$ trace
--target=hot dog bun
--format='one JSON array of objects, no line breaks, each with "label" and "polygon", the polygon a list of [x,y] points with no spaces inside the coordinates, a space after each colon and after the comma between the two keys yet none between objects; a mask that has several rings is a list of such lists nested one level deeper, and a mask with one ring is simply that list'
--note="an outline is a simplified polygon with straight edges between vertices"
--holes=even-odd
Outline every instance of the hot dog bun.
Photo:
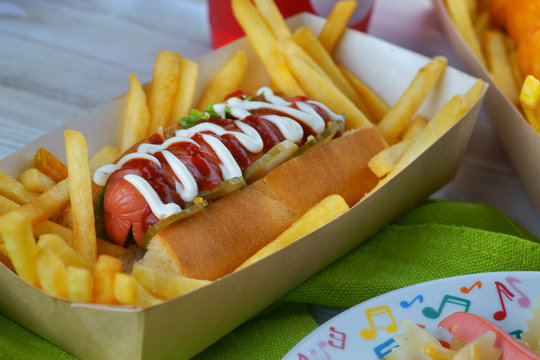
[{"label": "hot dog bun", "polygon": [[317,146],[299,156],[289,160],[256,182],[213,203],[194,215],[173,224],[160,231],[150,242],[142,263],[160,270],[197,279],[215,280],[231,272],[257,251],[278,236],[303,214],[327,195],[336,194],[342,195],[350,207],[360,200],[379,181],[367,166],[370,158],[385,148],[385,141],[375,127],[359,129],[347,135]]}]

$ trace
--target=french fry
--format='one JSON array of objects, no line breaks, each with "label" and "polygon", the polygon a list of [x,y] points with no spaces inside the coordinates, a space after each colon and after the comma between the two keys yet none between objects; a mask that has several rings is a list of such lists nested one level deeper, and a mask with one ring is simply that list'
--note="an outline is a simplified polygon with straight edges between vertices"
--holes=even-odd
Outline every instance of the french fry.
[{"label": "french fry", "polygon": [[175,53],[167,51],[161,51],[157,56],[155,61],[152,79],[148,95],[148,105],[150,116],[150,122],[149,133],[155,133],[160,127],[165,128],[168,124],[172,109],[172,105],[177,92],[182,63],[179,55]]},{"label": "french fry", "polygon": [[338,65],[339,68],[344,75],[355,90],[360,96],[374,117],[374,122],[379,122],[387,114],[390,109],[388,105],[380,96],[342,65]]},{"label": "french fry", "polygon": [[488,64],[488,68],[494,80],[511,102],[516,105],[518,104],[519,94],[516,85],[514,75],[511,69],[511,65],[507,55],[504,37],[500,31],[496,30],[489,30],[484,33],[484,47]]},{"label": "french fry", "polygon": [[296,78],[298,79],[310,98],[314,100],[324,102],[330,109],[336,113],[344,113],[347,119],[346,125],[346,129],[357,128],[364,126],[373,126],[368,118],[332,83],[322,76],[315,70],[311,68],[303,61],[294,57],[287,57],[288,64]]},{"label": "french fry", "polygon": [[121,261],[113,257],[106,255],[100,255],[95,263],[94,272],[94,292],[93,296],[94,302],[101,304],[115,304],[114,289],[115,274],[122,272],[122,267],[123,265]]},{"label": "french fry", "polygon": [[[117,149],[111,146],[106,146],[101,149],[90,159],[89,164],[90,173],[93,178],[93,175],[98,168],[104,164],[113,163],[119,157],[119,153]],[[55,215],[54,221],[70,229],[73,229],[73,218],[71,205],[67,204],[60,212]],[[100,192],[102,188],[95,184],[92,180],[91,184],[92,188],[92,197],[94,201],[95,201]]]},{"label": "french fry", "polygon": [[[33,225],[33,235],[39,238],[42,234],[55,234],[61,237],[70,247],[72,243],[72,230],[52,221],[46,220]],[[101,239],[97,239],[97,251],[99,255],[104,254],[116,257],[121,257],[127,255],[127,249],[110,242]],[[8,212],[16,209],[20,207],[18,204],[0,195],[0,215],[3,215]],[[2,243],[2,238],[0,235],[0,246]]]},{"label": "french fry", "polygon": [[16,272],[10,259],[6,249],[5,248],[4,244],[0,243],[0,263],[4,264],[7,268],[16,273]]},{"label": "french fry", "polygon": [[47,248],[51,249],[56,256],[67,266],[79,267],[89,270],[93,269],[93,262],[89,261],[76,251],[62,238],[58,235],[54,234],[44,234],[40,236],[37,243],[38,249],[43,248]]},{"label": "french fry", "polygon": [[475,31],[479,42],[481,44],[483,37],[484,32],[488,29],[490,25],[490,21],[489,12],[487,11],[483,11],[477,15],[477,18],[474,24]]},{"label": "french fry", "polygon": [[332,81],[330,78],[312,57],[308,54],[295,42],[289,37],[287,38],[283,38],[279,40],[279,47],[283,54],[287,57],[295,57],[305,62],[309,66],[318,72],[321,76],[325,77],[328,81]]},{"label": "french fry", "polygon": [[424,151],[428,148],[438,139],[467,112],[468,108],[463,95],[456,95],[443,105],[432,119],[428,123],[424,129],[408,147],[403,155],[386,178],[387,179],[401,171],[415,159]]},{"label": "french fry", "polygon": [[301,27],[293,34],[292,38],[301,48],[315,60],[322,69],[330,78],[334,84],[348,99],[352,101],[357,108],[372,122],[376,121],[367,106],[342,73],[334,61],[332,57],[313,33],[309,27]]},{"label": "french fry", "polygon": [[0,171],[0,195],[4,196],[20,204],[23,204],[28,202],[39,195],[37,192],[29,190],[22,184],[18,181],[12,177],[7,174]]},{"label": "french fry", "polygon": [[[33,232],[35,236],[39,236],[46,233],[53,233],[57,234],[63,238],[66,243],[71,244],[71,230],[51,221],[46,220],[33,226]],[[19,208],[20,208],[20,205],[9,199],[3,196],[0,196],[0,216]],[[2,242],[2,238],[0,235],[0,243]]]},{"label": "french fry", "polygon": [[232,8],[236,19],[243,29],[255,51],[262,62],[275,86],[288,97],[305,95],[304,91],[291,73],[287,66],[286,60],[280,52],[274,36],[262,17],[250,0],[231,0]]},{"label": "french fry", "polygon": [[98,238],[97,241],[97,251],[98,255],[106,255],[118,258],[122,258],[128,254],[128,250],[120,246],[108,241]]},{"label": "french fry", "polygon": [[397,142],[399,137],[412,117],[416,113],[431,90],[439,80],[444,72],[447,64],[447,58],[436,56],[421,69],[418,72],[405,91],[403,92],[398,100],[377,126],[389,144],[393,144]]},{"label": "french fry", "polygon": [[318,38],[328,53],[332,53],[335,46],[345,31],[347,24],[356,7],[356,1],[349,0],[347,1],[341,1],[337,2],[328,16],[322,29],[318,36]]},{"label": "french fry", "polygon": [[67,285],[68,297],[73,300],[81,302],[92,302],[93,292],[93,277],[92,272],[87,269],[68,266],[67,269]]},{"label": "french fry", "polygon": [[47,220],[34,224],[33,229],[34,236],[39,238],[41,236],[45,234],[54,234],[58,236],[64,240],[68,246],[72,247],[72,235],[73,231],[72,230],[54,222]]},{"label": "french fry", "polygon": [[34,261],[37,275],[41,288],[47,293],[54,296],[64,297],[68,298],[67,281],[67,270],[65,265],[51,249],[44,247],[40,247],[37,251]]},{"label": "french fry", "polygon": [[198,73],[198,64],[195,62],[185,58],[181,58],[181,70],[177,93],[173,105],[169,122],[171,124],[177,121],[182,117],[188,114],[191,109],[195,90]]},{"label": "french fry", "polygon": [[255,5],[258,11],[264,19],[266,23],[274,35],[276,39],[279,39],[287,37],[291,35],[290,31],[285,21],[278,8],[273,0],[254,0]]},{"label": "french fry", "polygon": [[112,163],[117,160],[120,155],[119,151],[115,148],[111,146],[106,146],[102,148],[97,152],[93,155],[89,161],[90,174],[93,175],[96,170],[100,167],[106,164]]},{"label": "french fry", "polygon": [[445,0],[450,15],[456,27],[466,42],[482,64],[485,65],[486,63],[479,41],[476,35],[467,5],[466,0]]},{"label": "french fry", "polygon": [[414,140],[419,133],[424,129],[428,122],[428,120],[422,116],[420,115],[416,115],[408,125],[403,135],[402,140]]},{"label": "french fry", "polygon": [[349,207],[341,195],[330,195],[325,198],[316,204],[296,221],[286,230],[280,235],[239,266],[236,271],[251,264],[286,246],[304,236],[314,231],[323,225],[331,221],[349,209]]},{"label": "french fry", "polygon": [[206,280],[193,279],[178,275],[169,274],[152,268],[138,263],[134,263],[131,275],[148,291],[155,296],[162,299],[169,299],[181,295],[210,283],[210,281]]},{"label": "french fry", "polygon": [[23,215],[16,213],[8,213],[0,218],[0,229],[7,253],[18,275],[25,281],[35,286],[39,285],[35,265],[33,261],[37,248],[30,223]]},{"label": "french fry", "polygon": [[50,177],[56,182],[59,182],[67,177],[67,168],[61,161],[48,151],[44,148],[39,148],[34,156],[33,161],[34,167]]},{"label": "french fry", "polygon": [[14,201],[4,196],[0,195],[0,215],[3,215],[8,212],[18,208],[21,206]]},{"label": "french fry", "polygon": [[247,67],[247,58],[244,51],[240,50],[227,62],[213,78],[198,102],[197,109],[204,111],[208,105],[222,102],[226,96],[239,88],[245,74]]},{"label": "french fry", "polygon": [[134,277],[123,273],[115,273],[114,290],[114,295],[119,304],[126,305],[132,305],[140,307],[146,307],[158,304],[163,301],[152,295],[141,286]]},{"label": "french fry", "polygon": [[480,79],[478,79],[473,85],[464,95],[465,101],[467,105],[468,108],[471,108],[476,102],[483,92],[485,87],[485,86],[484,82]]},{"label": "french fry", "polygon": [[524,78],[519,67],[518,57],[517,52],[517,48],[514,42],[509,36],[505,36],[505,41],[507,52],[508,59],[511,69],[515,83],[516,89],[520,89],[524,81]]},{"label": "french fry", "polygon": [[69,201],[69,179],[64,179],[51,188],[29,202],[14,210],[13,211],[21,214],[28,218],[31,222],[34,225],[47,219],[64,207]]},{"label": "french fry", "polygon": [[21,173],[19,180],[24,187],[30,191],[33,191],[37,193],[42,193],[50,188],[56,184],[54,180],[47,175],[35,168],[31,168]]},{"label": "french fry", "polygon": [[97,252],[94,211],[93,205],[91,181],[86,140],[81,133],[73,130],[68,130],[64,133],[66,144],[66,149],[68,169],[70,201],[73,214],[73,248],[80,253],[87,261],[94,262],[97,256]]},{"label": "french fry", "polygon": [[[28,218],[33,226],[49,218],[65,207],[69,200],[69,179],[66,178],[55,185],[29,202],[14,210],[13,211],[21,214]],[[89,163],[90,172],[94,173],[96,169],[105,164],[113,162],[116,158],[115,156],[111,161],[109,156],[110,156],[117,151],[111,147],[106,147],[93,156]],[[44,153],[48,153],[45,149]]]},{"label": "french fry", "polygon": [[527,118],[532,127],[540,134],[540,81],[533,76],[529,74],[525,79],[520,93],[519,100]]},{"label": "french fry", "polygon": [[138,79],[134,74],[129,74],[129,88],[126,99],[126,103],[124,109],[122,124],[122,129],[120,135],[120,151],[123,152],[140,140],[147,136],[150,125],[150,115],[147,103],[146,95]]},{"label": "french fry", "polygon": [[377,177],[381,178],[387,175],[393,169],[395,165],[403,155],[412,142],[412,139],[407,139],[390,146],[383,150],[373,157],[368,161],[368,165],[371,170]]}]

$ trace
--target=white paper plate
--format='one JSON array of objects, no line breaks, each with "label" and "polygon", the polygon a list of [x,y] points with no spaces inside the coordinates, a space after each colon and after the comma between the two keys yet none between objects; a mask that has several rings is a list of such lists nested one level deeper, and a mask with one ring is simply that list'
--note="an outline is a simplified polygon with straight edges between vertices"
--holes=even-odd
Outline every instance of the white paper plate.
[{"label": "white paper plate", "polygon": [[535,299],[540,296],[540,272],[494,272],[474,274],[429,281],[393,291],[374,298],[353,307],[326,322],[297,344],[283,359],[292,360],[301,360],[360,359],[368,360],[381,358],[397,345],[393,337],[401,332],[399,322],[403,319],[408,319],[422,326],[442,341],[450,342],[451,336],[446,330],[437,328],[439,322],[454,312],[463,311],[479,315],[489,320],[519,339],[521,333],[527,331],[526,320],[532,317],[528,307],[539,307]]}]

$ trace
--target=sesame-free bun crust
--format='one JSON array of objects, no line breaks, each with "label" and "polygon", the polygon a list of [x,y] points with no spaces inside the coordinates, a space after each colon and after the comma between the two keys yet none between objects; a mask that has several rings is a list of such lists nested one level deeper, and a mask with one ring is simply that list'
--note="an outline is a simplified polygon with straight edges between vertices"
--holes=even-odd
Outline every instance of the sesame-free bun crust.
[{"label": "sesame-free bun crust", "polygon": [[214,280],[232,272],[248,258],[280,234],[302,215],[323,198],[332,194],[340,194],[351,207],[376,185],[378,179],[367,166],[369,159],[386,147],[385,142],[375,127],[361,128],[347,135],[317,146],[279,166],[261,179],[248,186],[214,202],[194,215],[170,225],[159,232],[150,242],[143,263],[161,270],[186,276],[192,278]]}]

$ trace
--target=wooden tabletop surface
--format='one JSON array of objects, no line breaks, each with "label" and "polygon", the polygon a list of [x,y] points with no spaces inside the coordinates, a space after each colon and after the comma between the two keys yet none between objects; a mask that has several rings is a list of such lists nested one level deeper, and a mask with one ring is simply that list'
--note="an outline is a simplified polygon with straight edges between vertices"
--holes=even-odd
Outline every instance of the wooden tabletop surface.
[{"label": "wooden tabletop surface", "polygon": [[[76,115],[126,91],[129,73],[135,73],[143,83],[150,80],[153,63],[158,52],[162,50],[175,51],[190,59],[196,59],[212,50],[207,17],[207,5],[205,0],[132,0],[128,1],[86,0],[0,0],[0,159],[57,126],[73,119]],[[486,114],[482,110],[457,177],[433,196],[440,198],[484,203],[497,207],[540,237],[540,221],[524,189],[507,159]],[[377,0],[368,33],[428,56],[443,55],[447,57],[451,66],[461,69],[462,66],[437,22],[430,0],[409,0],[405,2],[390,0]]]}]

